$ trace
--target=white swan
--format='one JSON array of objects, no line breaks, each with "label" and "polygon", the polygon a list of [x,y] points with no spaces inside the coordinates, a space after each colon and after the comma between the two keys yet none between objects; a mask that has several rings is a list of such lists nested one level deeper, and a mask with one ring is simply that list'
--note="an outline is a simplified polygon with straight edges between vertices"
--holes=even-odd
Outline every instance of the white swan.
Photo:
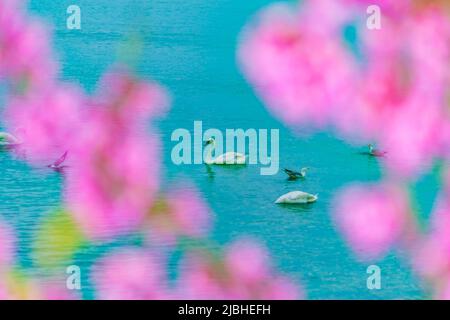
[{"label": "white swan", "polygon": [[299,191],[293,191],[280,196],[275,202],[275,203],[280,204],[301,204],[310,203],[314,202],[318,200],[318,195],[313,195],[305,192]]},{"label": "white swan", "polygon": [[205,156],[204,163],[210,165],[241,165],[246,164],[246,155],[240,153],[234,152],[228,152],[218,156],[214,158],[212,156],[213,151],[215,147],[215,141],[212,137],[205,142],[206,148],[209,148]]},{"label": "white swan", "polygon": [[0,146],[12,146],[20,144],[20,140],[11,134],[6,132],[0,132]]}]

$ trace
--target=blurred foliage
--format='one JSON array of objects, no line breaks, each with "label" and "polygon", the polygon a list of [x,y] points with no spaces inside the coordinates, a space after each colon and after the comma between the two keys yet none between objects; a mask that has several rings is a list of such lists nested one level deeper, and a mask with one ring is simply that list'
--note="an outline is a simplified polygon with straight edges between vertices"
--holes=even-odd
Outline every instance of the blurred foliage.
[{"label": "blurred foliage", "polygon": [[85,241],[85,239],[81,231],[69,212],[60,209],[47,217],[45,219],[41,224],[36,236],[36,240],[34,244],[34,261],[37,266],[45,269],[59,267],[67,264],[67,263],[73,256],[75,252]]}]

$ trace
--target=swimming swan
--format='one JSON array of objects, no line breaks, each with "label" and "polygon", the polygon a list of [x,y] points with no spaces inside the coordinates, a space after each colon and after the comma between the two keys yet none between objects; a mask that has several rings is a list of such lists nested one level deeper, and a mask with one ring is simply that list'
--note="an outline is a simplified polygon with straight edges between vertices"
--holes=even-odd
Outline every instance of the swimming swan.
[{"label": "swimming swan", "polygon": [[20,144],[20,140],[11,134],[6,132],[0,132],[0,146],[14,146]]},{"label": "swimming swan", "polygon": [[228,152],[218,156],[212,159],[212,153],[215,147],[215,141],[212,137],[205,142],[206,148],[209,148],[206,154],[204,162],[209,165],[241,165],[246,164],[246,155],[240,153],[234,152]]},{"label": "swimming swan", "polygon": [[281,196],[274,202],[277,204],[302,204],[316,202],[318,199],[318,195],[313,195],[305,192],[299,191],[292,191]]},{"label": "swimming swan", "polygon": [[306,178],[306,175],[309,168],[305,167],[298,172],[293,170],[287,169],[282,170],[290,177],[287,179],[291,180],[295,180],[299,178],[303,178],[302,179]]}]

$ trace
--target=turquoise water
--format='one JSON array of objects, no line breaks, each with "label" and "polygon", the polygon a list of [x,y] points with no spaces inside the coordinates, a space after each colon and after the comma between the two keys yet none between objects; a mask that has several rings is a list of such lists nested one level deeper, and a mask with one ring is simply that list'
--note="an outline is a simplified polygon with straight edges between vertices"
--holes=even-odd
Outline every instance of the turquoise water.
[{"label": "turquoise water", "polygon": [[[63,80],[81,84],[89,93],[93,90],[102,73],[120,56],[116,53],[123,42],[138,31],[142,36],[144,45],[142,56],[135,69],[141,76],[158,80],[170,90],[174,103],[167,116],[158,123],[164,151],[163,167],[164,187],[169,189],[177,181],[192,180],[215,213],[214,239],[219,243],[226,243],[243,235],[254,237],[266,244],[278,268],[304,286],[311,299],[407,299],[423,297],[420,283],[414,276],[401,252],[393,253],[377,264],[382,269],[382,290],[368,290],[366,284],[368,264],[356,261],[335,230],[329,216],[333,197],[338,189],[347,183],[357,181],[377,181],[381,175],[380,168],[376,160],[359,155],[360,148],[351,146],[326,133],[314,135],[295,135],[269,114],[240,75],[235,62],[235,52],[239,31],[253,14],[272,1],[202,0],[74,0],[34,0],[29,4],[32,11],[48,20],[55,27],[55,49],[63,67]],[[169,154],[174,144],[170,139],[172,131],[178,128],[192,129],[195,120],[202,120],[204,128],[280,129],[280,167],[297,168],[308,165],[311,169],[308,179],[303,182],[289,182],[281,172],[274,176],[260,176],[258,166],[248,166],[244,168],[214,168],[209,172],[204,165],[173,165]],[[19,235],[19,262],[31,271],[40,274],[40,270],[34,267],[31,244],[39,221],[57,206],[61,196],[62,176],[41,169],[31,168],[7,153],[0,153],[0,214],[13,225]],[[297,189],[320,194],[320,200],[313,205],[297,207],[274,206],[273,201],[282,194]],[[86,246],[77,254],[75,261],[87,275],[92,261],[101,254],[121,245],[135,242],[131,237],[103,246]],[[420,194],[419,201],[425,212],[430,209],[436,189],[435,176],[429,176],[419,183]],[[82,30],[66,30],[66,8],[72,4],[80,5],[82,12]],[[83,298],[94,297],[88,277],[83,283]],[[63,269],[59,277],[66,276]]]}]

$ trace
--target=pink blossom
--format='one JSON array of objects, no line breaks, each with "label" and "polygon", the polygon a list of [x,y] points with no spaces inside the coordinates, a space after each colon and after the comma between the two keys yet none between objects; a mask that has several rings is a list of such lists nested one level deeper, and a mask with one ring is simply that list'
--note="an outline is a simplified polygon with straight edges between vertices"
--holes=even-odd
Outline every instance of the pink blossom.
[{"label": "pink blossom", "polygon": [[0,273],[0,300],[73,300],[77,298],[75,293],[66,288],[64,280],[59,280],[59,285],[52,283],[53,279],[46,278],[45,281],[30,277],[21,271],[13,271],[10,270],[6,272]]},{"label": "pink blossom", "polygon": [[4,279],[2,279],[2,275],[0,275],[0,301],[8,300],[9,296],[9,294],[5,282],[4,284]]},{"label": "pink blossom", "polygon": [[271,266],[268,254],[265,249],[256,243],[255,242],[246,240],[232,243],[227,249],[227,252],[225,256],[225,263],[231,272],[242,281],[246,283],[256,283],[263,280],[265,278],[270,275],[270,270]]},{"label": "pink blossom", "polygon": [[54,283],[50,283],[50,279],[46,279],[45,282],[40,281],[36,285],[39,291],[39,295],[38,300],[76,300],[80,297],[74,291],[67,288],[64,280],[60,281],[58,284]]},{"label": "pink blossom", "polygon": [[67,200],[76,220],[89,237],[97,239],[108,238],[134,230],[142,223],[151,205],[158,187],[158,181],[159,163],[157,159],[158,150],[156,141],[133,132],[128,132],[112,121],[107,113],[97,110],[101,112],[92,112],[89,124],[84,126],[79,146],[74,151],[75,164],[68,173]]},{"label": "pink blossom", "polygon": [[126,248],[111,254],[101,259],[94,267],[93,278],[96,287],[98,299],[107,300],[113,300],[117,299],[126,300],[143,300],[164,299],[168,298],[167,288],[165,288],[166,281],[164,272],[157,258],[143,249],[135,248]]},{"label": "pink blossom", "polygon": [[[388,166],[394,174],[406,177],[417,176],[433,163],[435,158],[444,155],[449,134],[449,117],[445,112],[446,92],[450,77],[447,66],[450,58],[450,22],[440,11],[427,10],[398,21],[394,19],[384,18],[382,30],[366,30],[362,32],[362,40],[367,63],[354,106],[350,106],[337,119],[338,127],[348,133],[369,139],[377,139],[389,155],[386,159]],[[435,50],[429,50],[430,40],[435,46]]]},{"label": "pink blossom", "polygon": [[[428,112],[436,112],[435,108],[440,109],[443,101],[438,99],[442,96],[442,76],[433,77],[430,68],[436,69],[429,64],[423,56],[423,43],[428,41],[425,34],[429,34],[433,27],[426,27],[420,24],[416,20],[394,19],[385,16],[382,29],[376,31],[361,27],[361,35],[360,44],[365,63],[360,70],[361,74],[352,104],[348,105],[345,111],[337,116],[335,125],[344,132],[367,139],[382,140],[381,134],[385,132],[386,125],[390,123],[393,117],[401,118],[403,113],[407,112],[411,105],[418,105],[414,112],[422,114]],[[436,57],[427,56],[428,60],[440,61],[440,67],[444,70],[445,53],[435,53]]]},{"label": "pink blossom", "polygon": [[211,221],[211,214],[209,209],[204,202],[199,196],[198,192],[191,187],[186,187],[173,190],[167,193],[167,199],[156,201],[149,217],[150,235],[152,240],[159,240],[163,239],[165,243],[175,243],[178,237],[186,237],[199,238],[205,236],[210,229]]},{"label": "pink blossom", "polygon": [[389,168],[398,175],[409,177],[414,176],[418,176],[432,165],[434,158],[440,155],[445,147],[442,134],[445,129],[446,121],[439,109],[434,106],[432,102],[419,98],[403,109],[401,113],[395,114],[385,125],[384,130],[380,131],[381,146],[388,151],[388,155],[385,160]]},{"label": "pink blossom", "polygon": [[335,116],[335,124],[340,131],[350,138],[357,137],[360,139],[367,140],[377,139],[381,129],[399,109],[403,108],[403,102],[406,98],[405,88],[401,82],[401,78],[400,71],[401,65],[383,60],[383,62],[372,64],[368,69],[360,85],[359,93],[354,97],[353,104],[348,105],[343,111]]},{"label": "pink blossom", "polygon": [[394,16],[398,16],[407,12],[406,10],[411,9],[411,0],[344,0],[343,2],[347,4],[353,4],[358,5],[362,8],[367,8],[371,6],[375,5],[380,7],[381,13],[384,17],[385,15]]},{"label": "pink blossom", "polygon": [[8,107],[7,113],[8,125],[21,142],[21,149],[29,156],[29,160],[53,162],[66,151],[71,149],[79,134],[82,119],[81,112],[81,106],[83,102],[82,94],[72,88],[60,87],[55,87],[49,90],[23,97],[16,98],[12,100]]},{"label": "pink blossom", "polygon": [[391,185],[386,184],[369,187],[355,185],[345,188],[337,198],[336,205],[336,218],[337,226],[357,256],[363,259],[373,259],[378,258],[385,254],[389,249],[393,245],[398,241],[405,230],[408,217],[408,200],[400,189]]},{"label": "pink blossom", "polygon": [[226,249],[223,259],[217,256],[212,256],[205,253],[193,253],[187,257],[183,264],[183,268],[178,285],[180,296],[186,299],[294,299],[303,297],[294,283],[276,274],[270,264],[265,250],[253,242],[243,241],[238,241]]},{"label": "pink blossom", "polygon": [[417,253],[413,256],[416,269],[423,275],[427,277],[434,278],[447,274],[450,274],[450,235],[448,231],[450,228],[450,202],[446,196],[442,196],[439,200],[433,213],[429,234],[421,240],[417,247]]},{"label": "pink blossom", "polygon": [[[26,154],[33,161],[55,159],[68,149],[72,164],[67,176],[66,195],[66,206],[90,240],[108,240],[117,235],[138,230],[148,221],[155,222],[153,209],[159,185],[159,146],[156,140],[147,136],[144,130],[144,121],[159,114],[168,103],[167,95],[158,85],[138,80],[120,69],[106,76],[98,96],[88,103],[81,93],[59,85],[55,79],[56,65],[52,60],[47,30],[43,25],[21,15],[15,1],[3,0],[0,4],[0,74],[12,82],[14,90],[11,95],[7,111],[8,126],[18,135]],[[185,274],[179,282],[186,285],[187,297],[228,298],[291,299],[299,296],[297,288],[287,279],[278,275],[269,263],[265,250],[250,242],[241,242],[231,246],[219,262],[200,254],[193,256],[194,272]],[[141,248],[125,248],[101,258],[94,267],[92,276],[99,299],[164,299],[175,296],[169,293],[163,264],[156,254]],[[21,299],[67,299],[75,297],[62,287],[53,283],[10,272],[8,264],[13,260],[12,240],[5,228],[0,225],[0,298]],[[182,191],[168,193],[168,211],[169,231],[177,236],[202,237],[209,227],[208,210],[195,191]],[[304,64],[312,68],[312,77],[299,75],[299,83],[325,83],[330,92],[324,100],[317,90],[310,96],[310,101],[319,103],[321,108],[341,86],[336,77],[326,78],[318,72],[321,66],[338,67],[339,62],[334,61],[334,45],[325,47],[325,54],[316,60],[313,52],[308,50],[295,53],[305,58]],[[305,31],[306,43],[316,44],[315,36],[329,38],[336,25],[332,24],[317,28],[310,24],[310,30]],[[321,5],[314,7],[317,13],[326,13],[324,3],[332,4],[331,0],[320,0]],[[319,123],[323,116],[318,112],[310,115]],[[230,283],[223,282],[221,276],[223,271]],[[294,88],[289,88],[284,94],[296,93]],[[241,262],[251,257],[248,265]],[[206,291],[202,290],[204,284],[208,287]],[[348,72],[344,67],[342,73]]]},{"label": "pink blossom", "polygon": [[135,119],[139,119],[143,120],[163,113],[169,105],[169,99],[167,94],[164,89],[155,83],[150,83],[141,81],[132,76],[124,68],[118,67],[113,71],[109,72],[104,78],[100,87],[102,88],[98,95],[97,99],[100,104],[107,104],[111,101],[116,101],[117,103],[111,107],[117,107],[126,106],[121,114],[124,117],[128,117],[130,120]]},{"label": "pink blossom", "polygon": [[444,191],[445,191],[447,195],[450,195],[450,165],[446,165],[448,166],[444,169],[443,183],[444,187]]},{"label": "pink blossom", "polygon": [[[436,5],[423,5],[420,10],[413,10],[408,1],[379,1],[375,3],[352,0],[345,1],[362,7],[346,7],[333,1],[321,0],[317,1],[305,1],[300,7],[281,5],[271,6],[261,13],[257,21],[248,27],[244,33],[239,50],[239,59],[244,73],[268,107],[288,125],[308,124],[322,127],[331,123],[347,138],[362,140],[374,140],[388,150],[387,165],[395,175],[406,177],[417,176],[432,164],[436,158],[445,154],[450,144],[450,117],[448,113],[448,87],[450,83],[450,20],[444,10]],[[353,20],[359,10],[370,4],[379,4],[382,9],[382,28],[378,30],[369,30],[362,21],[358,26],[358,45],[363,56],[360,62],[347,49],[340,34],[344,26]]]},{"label": "pink blossom", "polygon": [[324,39],[330,37],[334,37],[337,39],[341,37],[342,27],[352,21],[353,17],[357,12],[351,7],[342,5],[341,1],[329,0],[317,0],[313,1],[305,1],[300,4],[298,9],[292,9],[295,10],[299,10],[299,16],[300,22],[298,25],[300,30],[307,30],[312,33],[319,34],[325,37]]},{"label": "pink blossom", "polygon": [[0,267],[0,301],[17,299],[13,294],[13,293],[11,289],[11,282],[9,274],[9,270],[2,270]]},{"label": "pink blossom", "polygon": [[439,289],[437,291],[434,297],[433,298],[437,300],[450,300],[450,280],[449,278],[445,278],[438,286]]},{"label": "pink blossom", "polygon": [[57,69],[57,65],[51,58],[51,49],[49,46],[49,38],[48,33],[43,24],[29,17],[24,17],[21,12],[22,11],[18,1],[2,1],[0,9],[0,76],[5,75],[13,79],[16,85],[25,85],[27,89],[32,89],[43,88],[53,81]]},{"label": "pink blossom", "polygon": [[239,60],[245,75],[263,100],[274,113],[288,124],[313,124],[321,126],[327,124],[329,118],[341,108],[349,104],[357,78],[354,62],[341,41],[335,36],[337,32],[334,28],[317,28],[317,21],[321,20],[319,13],[324,10],[306,10],[300,14],[287,5],[276,5],[270,7],[261,13],[257,22],[249,27],[244,34],[239,49]]},{"label": "pink blossom", "polygon": [[[67,202],[75,217],[90,238],[108,238],[134,230],[143,223],[155,197],[159,182],[159,146],[156,139],[148,137],[137,122],[135,117],[127,114],[135,114],[140,107],[146,107],[148,112],[156,109],[161,101],[159,95],[155,95],[150,86],[130,83],[128,89],[122,91],[122,95],[112,95],[110,100],[100,99],[100,103],[92,106],[78,136],[73,152],[73,157],[76,164],[68,174]],[[143,92],[145,88],[151,91],[147,93]],[[121,82],[115,77],[117,83]]]},{"label": "pink blossom", "polygon": [[402,24],[388,19],[383,19],[383,29],[375,31],[361,28],[361,50],[364,54],[365,64],[358,70],[360,79],[355,85],[353,99],[334,118],[335,126],[347,135],[361,137],[365,139],[377,139],[377,135],[392,115],[400,111],[410,91],[409,74],[409,67],[401,58],[398,53],[402,51]]},{"label": "pink blossom", "polygon": [[450,274],[450,237],[449,233],[450,225],[450,202],[447,195],[443,195],[439,200],[433,214],[429,233],[422,238],[412,256],[413,261],[413,265],[418,273],[431,283],[435,299],[450,299],[449,283],[448,281]]},{"label": "pink blossom", "polygon": [[[415,70],[415,90],[426,95],[428,99],[436,99],[436,103],[441,107],[447,103],[448,96],[446,96],[450,82],[450,71],[449,67],[450,55],[450,20],[448,14],[443,10],[432,7],[408,17],[405,28],[405,38],[411,57],[411,62]],[[430,44],[432,44],[432,50],[430,50]]]}]

